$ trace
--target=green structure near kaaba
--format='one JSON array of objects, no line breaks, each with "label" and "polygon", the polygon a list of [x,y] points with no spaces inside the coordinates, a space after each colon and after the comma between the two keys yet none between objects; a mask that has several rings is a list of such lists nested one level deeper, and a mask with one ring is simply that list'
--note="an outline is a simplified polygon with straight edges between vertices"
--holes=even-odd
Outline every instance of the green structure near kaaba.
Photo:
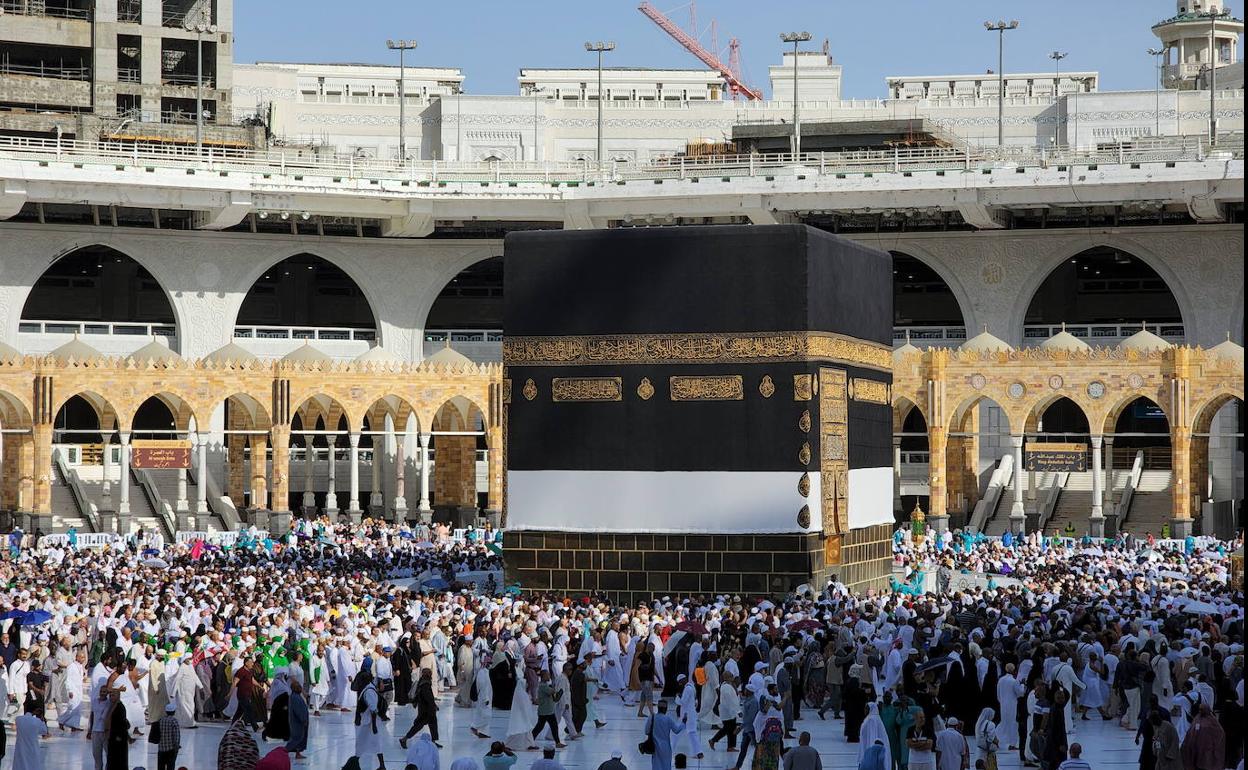
[{"label": "green structure near kaaba", "polygon": [[507,576],[528,588],[606,593],[630,601],[671,593],[781,593],[833,573],[852,586],[880,585],[887,579],[892,518],[891,387],[892,265],[889,255],[804,226],[744,227],[726,226],[512,234],[506,241],[504,384],[507,444]]}]

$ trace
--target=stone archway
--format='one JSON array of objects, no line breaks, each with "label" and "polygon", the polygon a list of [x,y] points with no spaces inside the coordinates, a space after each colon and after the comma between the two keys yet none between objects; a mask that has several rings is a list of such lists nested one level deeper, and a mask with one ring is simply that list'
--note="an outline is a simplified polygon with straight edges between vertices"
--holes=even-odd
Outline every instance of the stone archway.
[{"label": "stone archway", "polygon": [[172,297],[147,268],[128,254],[109,246],[94,244],[72,249],[54,260],[35,281],[22,306],[19,330],[51,334],[83,333],[114,339],[120,337],[130,340],[160,336],[167,339],[172,349],[179,349],[179,323]]},{"label": "stone archway", "polygon": [[1111,345],[1147,324],[1149,329],[1175,343],[1184,341],[1185,320],[1179,298],[1173,285],[1147,260],[1131,252],[1114,246],[1097,245],[1064,258],[1047,272],[1030,293],[1021,320],[1024,344],[1044,340],[1059,332],[1063,323],[1070,333],[1092,345]]}]

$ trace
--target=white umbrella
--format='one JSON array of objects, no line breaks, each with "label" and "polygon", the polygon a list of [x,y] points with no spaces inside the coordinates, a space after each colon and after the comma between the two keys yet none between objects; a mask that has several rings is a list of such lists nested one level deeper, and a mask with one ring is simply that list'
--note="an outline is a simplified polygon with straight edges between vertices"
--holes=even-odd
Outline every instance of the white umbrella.
[{"label": "white umbrella", "polygon": [[1200,601],[1191,601],[1183,609],[1184,613],[1195,614],[1212,614],[1218,611],[1214,605],[1208,602]]},{"label": "white umbrella", "polygon": [[169,566],[169,562],[157,557],[152,557],[144,560],[142,563],[146,566],[157,568],[167,569]]},{"label": "white umbrella", "polygon": [[662,651],[663,656],[668,656],[676,647],[686,634],[684,631],[675,631],[669,638],[665,644]]}]

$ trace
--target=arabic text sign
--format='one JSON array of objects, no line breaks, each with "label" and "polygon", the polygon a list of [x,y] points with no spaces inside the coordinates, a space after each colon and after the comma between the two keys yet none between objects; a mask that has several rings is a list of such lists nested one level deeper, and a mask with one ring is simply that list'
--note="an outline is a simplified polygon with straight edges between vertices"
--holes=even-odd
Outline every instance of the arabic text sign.
[{"label": "arabic text sign", "polygon": [[189,469],[191,464],[191,447],[189,441],[179,440],[136,440],[132,443],[131,466],[136,469]]},{"label": "arabic text sign", "polygon": [[1075,443],[1046,443],[1028,442],[1026,446],[1025,469],[1030,472],[1082,472],[1087,470],[1087,445]]}]

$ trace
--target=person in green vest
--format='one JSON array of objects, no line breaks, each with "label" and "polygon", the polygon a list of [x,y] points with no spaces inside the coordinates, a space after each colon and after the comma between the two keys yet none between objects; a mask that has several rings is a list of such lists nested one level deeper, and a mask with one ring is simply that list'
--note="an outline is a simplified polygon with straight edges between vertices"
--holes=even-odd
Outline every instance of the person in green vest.
[{"label": "person in green vest", "polygon": [[1064,532],[1065,537],[1074,539],[1076,532],[1073,522],[1067,522]]},{"label": "person in green vest", "polygon": [[1161,531],[1162,539],[1169,539],[1171,536],[1171,531],[1170,526],[1168,522],[1163,523]]}]

